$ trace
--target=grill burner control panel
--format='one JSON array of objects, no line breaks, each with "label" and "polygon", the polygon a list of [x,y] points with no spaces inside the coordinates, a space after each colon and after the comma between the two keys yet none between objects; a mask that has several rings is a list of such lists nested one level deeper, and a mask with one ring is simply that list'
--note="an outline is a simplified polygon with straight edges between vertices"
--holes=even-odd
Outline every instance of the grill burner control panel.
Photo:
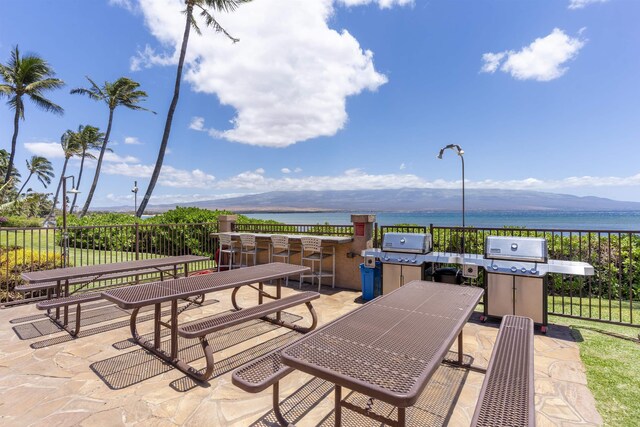
[{"label": "grill burner control panel", "polygon": [[547,264],[539,265],[536,263],[516,263],[512,262],[491,260],[488,264],[483,267],[489,272],[493,273],[526,276],[545,276],[548,272]]}]

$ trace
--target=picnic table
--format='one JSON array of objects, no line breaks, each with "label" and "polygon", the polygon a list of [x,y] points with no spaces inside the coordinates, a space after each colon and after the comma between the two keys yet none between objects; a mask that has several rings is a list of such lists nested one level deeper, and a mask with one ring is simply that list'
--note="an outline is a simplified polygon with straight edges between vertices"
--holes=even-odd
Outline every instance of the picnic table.
[{"label": "picnic table", "polygon": [[[212,352],[206,340],[201,340],[207,362],[207,369],[203,374],[178,357],[178,336],[180,328],[178,322],[178,300],[185,300],[209,293],[229,289],[234,289],[231,297],[233,306],[240,312],[253,313],[255,317],[286,327],[304,332],[315,327],[317,319],[312,307],[308,305],[313,317],[313,322],[310,328],[301,328],[281,320],[279,310],[274,319],[257,316],[248,309],[241,309],[236,300],[236,294],[240,287],[248,286],[258,291],[258,305],[263,305],[263,298],[281,300],[281,281],[287,277],[299,275],[310,270],[306,267],[282,263],[270,263],[234,270],[222,271],[209,274],[163,281],[107,290],[102,293],[103,297],[124,309],[133,309],[130,321],[130,331],[135,342],[198,381],[206,381],[211,373],[213,366]],[[137,316],[140,309],[151,304],[155,307],[153,340],[148,341],[137,332]],[[170,328],[169,352],[163,351],[161,340],[161,327]],[[161,303],[171,302],[170,320],[166,322],[161,320]],[[276,281],[276,294],[272,295],[264,291],[263,284],[268,281]],[[234,321],[242,320],[235,316]],[[224,320],[217,322],[218,326]],[[258,282],[258,287],[253,286]]]},{"label": "picnic table", "polygon": [[[480,288],[422,281],[413,281],[386,295],[382,296],[314,331],[282,350],[281,355],[282,361],[287,365],[335,384],[335,426],[341,426],[341,408],[344,407],[389,425],[406,426],[406,408],[415,404],[423,390],[453,344],[458,338],[458,363],[462,364],[462,330],[485,291]],[[342,386],[397,407],[397,420],[373,414],[342,399]]]},{"label": "picnic table", "polygon": [[47,295],[51,298],[51,288],[55,288],[56,301],[48,304],[40,304],[49,311],[49,305],[55,308],[55,322],[60,318],[60,307],[64,308],[63,320],[59,325],[66,329],[68,324],[68,306],[74,304],[79,304],[76,313],[76,331],[71,331],[72,335],[76,336],[79,329],[80,311],[79,303],[94,301],[100,298],[99,294],[86,292],[78,296],[70,296],[70,285],[72,284],[84,287],[91,283],[101,280],[120,278],[140,274],[146,274],[158,272],[162,274],[167,272],[167,267],[173,268],[173,278],[177,277],[179,265],[183,267],[184,276],[188,275],[188,267],[189,263],[206,261],[210,258],[206,256],[182,255],[112,263],[60,268],[49,270],[26,272],[21,274],[22,279],[28,283],[21,287],[23,291],[47,289]]}]

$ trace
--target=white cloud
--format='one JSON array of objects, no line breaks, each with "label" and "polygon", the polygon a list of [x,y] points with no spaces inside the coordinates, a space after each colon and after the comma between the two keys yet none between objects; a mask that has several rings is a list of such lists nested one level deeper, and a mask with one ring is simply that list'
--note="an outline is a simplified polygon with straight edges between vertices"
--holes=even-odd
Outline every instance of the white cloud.
[{"label": "white cloud", "polygon": [[[214,195],[208,194],[158,194],[154,193],[151,198],[152,204],[184,203],[208,200],[212,200],[230,198],[247,195],[247,193],[230,193]],[[114,203],[123,204],[129,204],[133,205],[134,198],[134,194],[117,194],[109,193],[106,197],[107,200]]]},{"label": "white cloud", "polygon": [[[217,14],[216,18],[240,43],[233,44],[223,36],[201,26],[204,35],[191,34],[186,60],[185,78],[196,92],[218,95],[210,102],[232,106],[237,112],[230,129],[208,130],[212,136],[246,144],[275,147],[283,147],[313,138],[333,135],[344,127],[347,121],[346,98],[367,90],[374,91],[388,80],[374,69],[372,52],[361,48],[357,40],[346,30],[336,31],[328,25],[334,11],[334,0],[261,0],[241,5],[233,14]],[[132,69],[176,63],[182,38],[184,0],[140,0],[140,6],[150,31],[169,53],[159,53],[148,47],[132,60]],[[380,8],[396,4],[410,4],[405,0],[378,0]],[[197,120],[189,126],[198,130],[205,130],[203,121]]]},{"label": "white cloud", "polygon": [[135,8],[133,0],[109,0],[109,5],[121,7],[131,12],[135,12]]},{"label": "white cloud", "polygon": [[129,136],[127,137],[125,137],[124,142],[125,144],[134,145],[142,145],[142,143],[137,137],[133,137]]},{"label": "white cloud", "polygon": [[591,4],[600,3],[604,3],[608,1],[609,0],[570,0],[570,2],[568,6],[568,9],[574,10],[579,9],[581,9]]},{"label": "white cloud", "polygon": [[572,38],[556,27],[550,34],[542,38],[538,38],[529,45],[524,47],[519,51],[507,51],[496,53],[485,53],[482,58],[484,62],[480,72],[494,73],[502,63],[500,70],[519,80],[533,79],[539,81],[549,81],[560,77],[569,69],[564,64],[568,61],[575,58],[586,42],[578,38]]},{"label": "white cloud", "polygon": [[302,168],[298,167],[297,166],[294,170],[295,173],[299,173],[302,172]]},{"label": "white cloud", "polygon": [[292,171],[288,168],[283,168],[282,167],[281,172],[285,174],[290,174],[291,172]]},{"label": "white cloud", "polygon": [[343,4],[348,7],[366,5],[373,3],[377,3],[381,9],[390,8],[394,6],[400,6],[413,5],[415,0],[338,0],[338,2]]},{"label": "white cloud", "polygon": [[49,159],[60,158],[64,158],[64,152],[60,144],[56,142],[27,142],[29,143],[24,143],[24,147],[30,152],[36,155],[45,157]]},{"label": "white cloud", "polygon": [[197,116],[193,117],[189,125],[189,129],[200,131],[204,131],[205,130],[204,125],[204,119],[205,118]]},{"label": "white cloud", "polygon": [[404,170],[406,167],[405,163],[401,163],[399,167],[400,170]]},{"label": "white cloud", "polygon": [[[178,169],[168,165],[163,165],[158,182],[161,186],[177,188],[211,188],[215,181],[215,176],[206,173],[199,169],[189,170]],[[131,163],[113,163],[105,164],[103,169],[104,173],[112,175],[118,175],[139,178],[150,178],[154,169],[153,165],[132,164]]]},{"label": "white cloud", "polygon": [[487,53],[483,54],[482,58],[484,63],[481,69],[482,72],[493,73],[497,70],[502,60],[506,54],[504,51],[499,53]]}]

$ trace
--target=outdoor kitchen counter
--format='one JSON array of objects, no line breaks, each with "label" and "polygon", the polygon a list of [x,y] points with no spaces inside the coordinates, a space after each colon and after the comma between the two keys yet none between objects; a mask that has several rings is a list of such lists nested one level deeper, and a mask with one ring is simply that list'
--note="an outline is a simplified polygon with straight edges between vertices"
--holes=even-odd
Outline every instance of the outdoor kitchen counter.
[{"label": "outdoor kitchen counter", "polygon": [[[481,254],[477,254],[445,252],[431,252],[424,255],[425,262],[429,262],[445,264],[474,265],[483,268],[491,266],[491,260],[486,258]],[[567,274],[585,276],[590,276],[594,275],[594,269],[592,265],[584,262],[560,260],[549,259],[547,263],[542,263],[548,273]],[[361,256],[372,256],[379,257],[382,251],[379,249],[368,249],[362,251]],[[516,260],[514,264],[519,264]]]}]

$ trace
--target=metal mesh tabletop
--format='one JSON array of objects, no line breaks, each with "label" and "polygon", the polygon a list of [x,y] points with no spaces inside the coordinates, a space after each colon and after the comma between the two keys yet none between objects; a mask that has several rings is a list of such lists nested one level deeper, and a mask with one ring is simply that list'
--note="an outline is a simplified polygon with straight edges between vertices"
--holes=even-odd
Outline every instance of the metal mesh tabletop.
[{"label": "metal mesh tabletop", "polygon": [[376,299],[347,315],[306,336],[282,352],[283,362],[295,368],[399,407],[405,407],[413,405],[459,334],[482,296],[483,289],[421,281],[414,281],[382,297]]},{"label": "metal mesh tabletop", "polygon": [[22,273],[21,277],[29,283],[37,283],[49,281],[65,280],[70,279],[88,276],[98,276],[115,273],[170,266],[179,265],[187,263],[210,260],[207,256],[185,255],[181,256],[165,257],[114,263],[62,268],[50,270]]},{"label": "metal mesh tabletop", "polygon": [[103,297],[126,309],[136,308],[148,305],[207,293],[285,277],[297,275],[309,271],[308,267],[283,263],[271,263],[202,275],[131,286],[109,290],[102,293]]}]

